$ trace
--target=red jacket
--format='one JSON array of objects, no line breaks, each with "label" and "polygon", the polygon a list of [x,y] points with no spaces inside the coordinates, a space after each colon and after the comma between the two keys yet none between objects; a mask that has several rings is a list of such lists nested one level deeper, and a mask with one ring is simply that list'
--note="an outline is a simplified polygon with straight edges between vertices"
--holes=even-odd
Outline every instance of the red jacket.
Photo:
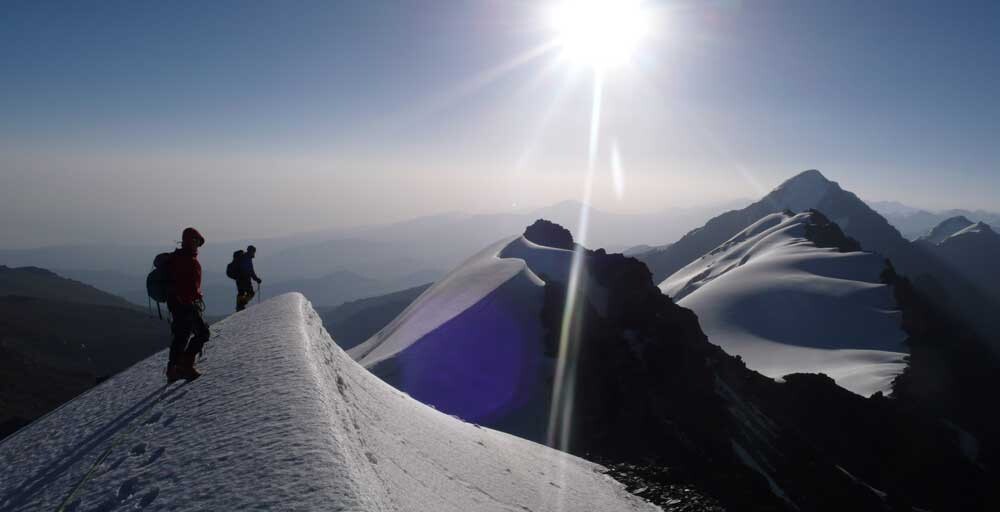
[{"label": "red jacket", "polygon": [[173,300],[180,304],[192,304],[203,298],[201,290],[201,281],[202,269],[197,257],[197,252],[187,248],[175,250],[170,260],[169,267],[170,273],[173,280]]}]

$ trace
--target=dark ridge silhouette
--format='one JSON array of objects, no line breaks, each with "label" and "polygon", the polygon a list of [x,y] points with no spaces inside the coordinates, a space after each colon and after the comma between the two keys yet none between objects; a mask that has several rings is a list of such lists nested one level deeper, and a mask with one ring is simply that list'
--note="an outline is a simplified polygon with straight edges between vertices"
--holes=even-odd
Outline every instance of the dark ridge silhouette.
[{"label": "dark ridge silhouette", "polygon": [[49,270],[36,267],[27,267],[11,268],[0,264],[0,296],[20,296],[87,304],[113,306],[132,309],[140,309],[140,306],[133,304],[118,296],[105,292],[87,284],[74,280],[65,278]]},{"label": "dark ridge silhouette", "polygon": [[119,372],[165,347],[169,337],[169,326],[151,317],[143,310],[118,297],[36,267],[11,269],[0,265],[0,405],[0,437],[5,436],[97,384],[102,379]]},{"label": "dark ridge silhouette", "polygon": [[573,250],[575,246],[572,235],[570,231],[555,223],[542,219],[538,219],[534,223],[527,227],[524,233],[524,237],[530,241],[537,244],[552,247]]}]

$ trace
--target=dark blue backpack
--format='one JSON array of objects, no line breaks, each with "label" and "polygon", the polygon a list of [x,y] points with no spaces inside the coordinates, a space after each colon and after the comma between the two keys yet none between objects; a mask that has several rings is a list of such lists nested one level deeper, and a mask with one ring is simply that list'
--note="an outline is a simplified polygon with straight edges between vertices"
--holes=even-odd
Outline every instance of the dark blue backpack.
[{"label": "dark blue backpack", "polygon": [[149,299],[156,302],[159,315],[162,319],[159,304],[167,302],[171,294],[173,286],[173,280],[169,270],[169,263],[174,253],[160,253],[154,259],[153,268],[148,275],[146,280],[147,292]]},{"label": "dark blue backpack", "polygon": [[233,253],[233,260],[227,265],[226,270],[226,276],[232,279],[236,280],[240,278],[241,271],[240,267],[242,258],[244,254],[244,250],[239,250]]}]

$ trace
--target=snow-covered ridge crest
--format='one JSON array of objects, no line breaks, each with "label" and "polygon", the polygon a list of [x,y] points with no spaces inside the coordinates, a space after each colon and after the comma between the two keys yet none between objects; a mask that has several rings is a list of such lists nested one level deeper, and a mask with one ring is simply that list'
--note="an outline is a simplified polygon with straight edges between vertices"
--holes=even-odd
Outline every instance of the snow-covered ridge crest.
[{"label": "snow-covered ridge crest", "polygon": [[779,233],[790,237],[805,239],[805,224],[810,214],[806,213],[795,216],[782,213],[774,213],[766,216],[697,260],[669,277],[659,285],[661,290],[677,302],[708,282],[738,267],[748,263],[755,256],[765,257],[770,249],[774,249],[776,244],[784,243],[789,238],[771,236]]},{"label": "snow-covered ridge crest", "polygon": [[715,249],[670,276],[660,284],[661,290],[695,312],[708,338],[731,354],[741,356],[751,368],[774,378],[797,372],[825,373],[845,388],[866,396],[878,391],[890,391],[892,379],[906,366],[903,362],[905,333],[900,326],[899,313],[888,286],[878,281],[885,264],[881,256],[863,251],[841,252],[834,248],[819,247],[807,237],[807,229],[819,219],[816,212],[793,214],[788,212],[767,215]]},{"label": "snow-covered ridge crest", "polygon": [[562,281],[567,279],[568,263],[572,256],[571,251],[538,245],[520,236],[512,236],[494,243],[468,259],[423,293],[393,321],[371,338],[348,352],[363,365],[369,368],[401,352],[431,332],[501,289],[524,298],[540,297],[545,283],[539,275]]},{"label": "snow-covered ridge crest", "polygon": [[162,384],[163,353],[140,363],[15,434],[0,444],[0,510],[54,510],[64,503],[68,510],[153,509],[172,510],[434,510],[655,510],[600,473],[595,464],[505,434],[471,425],[436,411],[395,390],[356,364],[330,338],[310,304],[300,294],[286,294],[215,324],[202,378],[190,383]]},{"label": "snow-covered ridge crest", "polygon": [[530,439],[543,439],[548,410],[547,397],[552,383],[545,378],[552,372],[552,356],[544,353],[542,316],[547,281],[567,281],[573,251],[539,245],[522,236],[513,236],[498,241],[466,261],[425,292],[385,328],[348,352],[360,364],[396,388],[404,390],[421,401],[468,420],[491,425]]}]

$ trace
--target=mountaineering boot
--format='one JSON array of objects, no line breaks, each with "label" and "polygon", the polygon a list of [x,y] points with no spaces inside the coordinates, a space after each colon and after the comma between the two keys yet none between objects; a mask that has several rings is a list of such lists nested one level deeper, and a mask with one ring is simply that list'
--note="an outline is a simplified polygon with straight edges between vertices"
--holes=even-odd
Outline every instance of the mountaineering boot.
[{"label": "mountaineering boot", "polygon": [[201,374],[194,366],[196,354],[190,353],[185,353],[179,356],[179,361],[177,367],[178,375],[180,379],[189,380],[197,379]]},{"label": "mountaineering boot", "polygon": [[166,375],[168,384],[174,382],[180,378],[180,376],[177,365],[176,363],[169,363],[166,370]]}]

